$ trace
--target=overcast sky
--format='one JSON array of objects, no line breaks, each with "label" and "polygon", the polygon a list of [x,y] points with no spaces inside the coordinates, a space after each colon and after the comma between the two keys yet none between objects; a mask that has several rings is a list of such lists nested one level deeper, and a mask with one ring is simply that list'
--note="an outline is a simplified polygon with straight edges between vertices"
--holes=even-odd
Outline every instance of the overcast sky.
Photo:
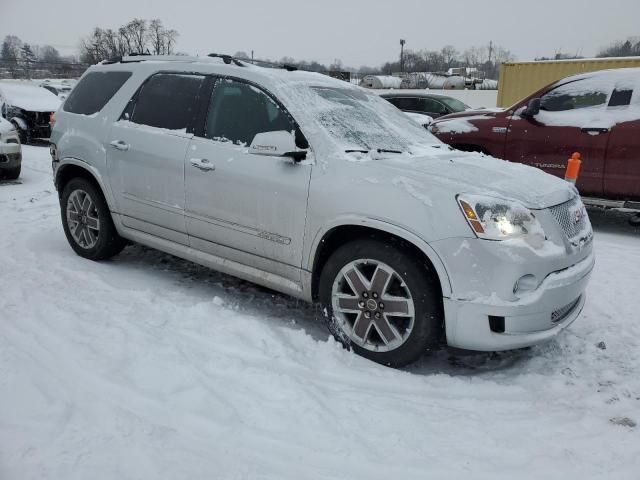
[{"label": "overcast sky", "polygon": [[177,49],[190,54],[231,53],[254,50],[256,58],[278,59],[284,56],[330,63],[336,58],[351,66],[369,65],[376,66],[399,55],[399,38],[406,39],[406,49],[437,49],[450,43],[460,50],[493,42],[510,50],[521,60],[553,55],[557,51],[592,56],[602,47],[616,40],[640,34],[640,0],[608,0],[602,3],[583,0],[459,0],[442,1],[398,0],[314,0],[232,0],[0,0],[0,38],[13,33],[28,43],[53,45],[64,54],[75,53],[80,38],[89,34],[94,26],[115,28],[135,17],[162,19],[167,26],[180,32]]}]

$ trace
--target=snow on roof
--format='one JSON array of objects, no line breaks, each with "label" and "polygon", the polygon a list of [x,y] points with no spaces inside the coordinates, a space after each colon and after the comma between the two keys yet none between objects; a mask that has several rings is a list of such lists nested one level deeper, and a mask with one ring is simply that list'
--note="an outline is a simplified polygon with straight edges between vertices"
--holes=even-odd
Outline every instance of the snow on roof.
[{"label": "snow on roof", "polygon": [[41,87],[36,86],[29,82],[7,81],[0,81],[0,95],[5,103],[28,111],[43,112],[50,112],[55,111],[59,108],[61,101],[55,94]]}]

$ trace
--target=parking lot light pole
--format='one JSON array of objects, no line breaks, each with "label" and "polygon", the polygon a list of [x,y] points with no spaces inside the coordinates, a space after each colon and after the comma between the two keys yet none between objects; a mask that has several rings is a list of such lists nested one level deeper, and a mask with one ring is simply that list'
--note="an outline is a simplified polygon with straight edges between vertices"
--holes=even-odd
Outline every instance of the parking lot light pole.
[{"label": "parking lot light pole", "polygon": [[400,39],[401,52],[400,55],[400,68],[401,72],[404,72],[404,64],[403,49],[406,42],[404,39]]}]

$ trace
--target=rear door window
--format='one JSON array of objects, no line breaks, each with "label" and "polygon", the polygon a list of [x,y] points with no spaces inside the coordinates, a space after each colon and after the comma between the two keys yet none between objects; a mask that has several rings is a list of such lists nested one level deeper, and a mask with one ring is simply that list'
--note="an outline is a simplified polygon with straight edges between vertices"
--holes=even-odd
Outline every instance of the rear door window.
[{"label": "rear door window", "polygon": [[95,72],[89,73],[81,79],[64,103],[63,108],[64,111],[77,114],[91,115],[100,111],[131,76],[132,72],[118,71],[110,71],[108,72]]},{"label": "rear door window", "polygon": [[138,124],[171,130],[186,130],[191,128],[197,111],[199,94],[205,79],[203,75],[189,74],[160,73],[154,75],[147,80],[132,99],[122,115],[122,119]]},{"label": "rear door window", "polygon": [[256,134],[274,131],[295,131],[296,127],[284,109],[268,95],[257,87],[244,82],[232,79],[222,79],[217,82],[212,93],[207,114],[204,134],[206,138],[221,141],[228,141],[238,144],[251,144]]}]

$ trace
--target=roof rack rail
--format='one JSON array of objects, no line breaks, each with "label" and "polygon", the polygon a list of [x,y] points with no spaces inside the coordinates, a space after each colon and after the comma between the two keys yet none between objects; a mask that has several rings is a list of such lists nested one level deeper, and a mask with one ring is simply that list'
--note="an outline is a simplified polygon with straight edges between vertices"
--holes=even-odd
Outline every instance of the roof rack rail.
[{"label": "roof rack rail", "polygon": [[236,65],[241,67],[245,67],[246,65],[239,60],[230,55],[213,53],[209,53],[207,57],[216,58],[221,58],[224,62],[226,64],[231,64],[232,62]]}]

